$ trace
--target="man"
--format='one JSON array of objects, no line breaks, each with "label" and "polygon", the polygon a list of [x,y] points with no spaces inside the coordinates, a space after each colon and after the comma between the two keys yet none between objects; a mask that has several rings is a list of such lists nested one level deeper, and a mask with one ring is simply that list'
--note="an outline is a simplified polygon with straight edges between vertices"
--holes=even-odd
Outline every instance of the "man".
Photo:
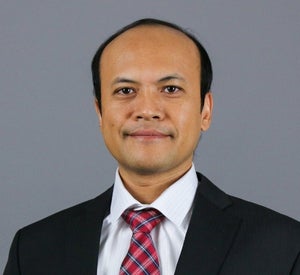
[{"label": "man", "polygon": [[99,118],[100,128],[107,147],[118,163],[114,186],[94,199],[63,211],[22,229],[15,236],[4,274],[156,274],[210,274],[300,274],[300,223],[260,206],[226,195],[201,174],[194,172],[193,155],[202,132],[209,128],[212,116],[213,98],[210,89],[212,74],[210,60],[204,48],[194,37],[175,25],[154,19],[144,19],[133,23],[115,34],[102,44],[93,59],[92,66],[95,91],[95,107]]}]

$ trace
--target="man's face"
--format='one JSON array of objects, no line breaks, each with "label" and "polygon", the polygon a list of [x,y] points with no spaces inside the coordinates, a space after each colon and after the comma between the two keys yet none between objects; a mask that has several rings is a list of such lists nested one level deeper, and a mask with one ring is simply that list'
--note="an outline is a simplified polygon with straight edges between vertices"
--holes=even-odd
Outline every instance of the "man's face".
[{"label": "man's face", "polygon": [[184,172],[192,165],[193,153],[196,148],[202,130],[209,129],[212,107],[212,98],[210,92],[206,97],[203,108],[201,113],[200,90],[200,60],[198,50],[192,41],[183,34],[170,28],[161,26],[140,26],[127,31],[111,42],[104,51],[101,60],[100,68],[101,80],[101,103],[102,109],[101,114],[97,108],[101,130],[106,144],[113,157],[118,161],[120,172],[124,171],[142,175],[161,173],[175,173],[181,170]]}]

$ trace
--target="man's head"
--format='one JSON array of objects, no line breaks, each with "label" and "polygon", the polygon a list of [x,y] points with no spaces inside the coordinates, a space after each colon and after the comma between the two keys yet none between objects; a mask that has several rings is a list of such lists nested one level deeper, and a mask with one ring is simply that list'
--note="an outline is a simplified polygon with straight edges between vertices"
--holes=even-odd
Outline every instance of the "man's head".
[{"label": "man's head", "polygon": [[[142,175],[167,174],[175,176],[184,173],[191,165],[194,151],[197,146],[201,132],[207,130],[210,125],[213,101],[211,93],[206,90],[202,101],[201,97],[202,55],[200,56],[198,47],[193,40],[180,30],[164,24],[140,24],[120,33],[105,46],[102,52],[98,71],[101,77],[101,111],[99,103],[96,99],[96,108],[104,140],[110,152],[118,162],[121,175],[128,174]],[[206,89],[210,86],[205,81]]]},{"label": "man's head", "polygon": [[211,62],[206,50],[194,35],[175,24],[168,22],[156,19],[146,18],[134,22],[124,27],[112,35],[101,44],[94,56],[92,62],[92,71],[94,90],[94,95],[98,102],[101,111],[101,75],[100,66],[102,54],[105,48],[116,38],[123,33],[131,29],[141,26],[163,26],[171,28],[180,32],[187,36],[191,40],[193,41],[199,52],[200,59],[201,65],[200,75],[201,83],[201,102],[203,102],[206,93],[210,91],[213,75]]}]

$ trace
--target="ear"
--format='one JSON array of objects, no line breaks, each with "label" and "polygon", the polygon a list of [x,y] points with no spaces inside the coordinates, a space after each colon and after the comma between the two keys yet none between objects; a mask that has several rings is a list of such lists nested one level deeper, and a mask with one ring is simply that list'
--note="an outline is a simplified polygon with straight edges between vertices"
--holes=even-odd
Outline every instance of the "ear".
[{"label": "ear", "polygon": [[211,92],[208,92],[205,96],[201,113],[202,120],[201,129],[203,131],[205,131],[209,129],[212,120],[213,104],[213,97]]},{"label": "ear", "polygon": [[102,126],[102,117],[100,109],[98,100],[96,98],[94,101],[94,105],[95,109],[99,122],[100,129]]}]

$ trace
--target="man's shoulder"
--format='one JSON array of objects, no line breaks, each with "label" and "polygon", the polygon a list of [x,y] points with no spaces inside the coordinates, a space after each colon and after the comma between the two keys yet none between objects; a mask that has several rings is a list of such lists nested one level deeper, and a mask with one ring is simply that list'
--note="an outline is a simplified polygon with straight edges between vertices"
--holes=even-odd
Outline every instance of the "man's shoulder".
[{"label": "man's shoulder", "polygon": [[76,223],[79,220],[86,219],[88,216],[93,217],[104,215],[109,211],[110,202],[111,200],[112,188],[110,188],[94,198],[80,203],[62,210],[33,223],[22,228],[21,230],[23,233],[32,232],[43,232],[49,230],[61,230],[62,227],[69,226]]},{"label": "man's shoulder", "polygon": [[[198,197],[198,202],[194,209],[197,209],[197,217],[198,222],[204,215],[209,222],[215,234],[221,234],[223,239],[223,232],[227,227],[234,231],[227,230],[227,234],[234,233],[234,240],[228,257],[227,266],[223,268],[233,271],[227,274],[241,274],[244,267],[243,262],[253,263],[250,270],[261,270],[260,274],[275,274],[274,269],[270,269],[273,265],[265,265],[266,262],[272,263],[272,261],[277,262],[281,268],[286,268],[287,271],[296,261],[299,256],[300,246],[300,222],[266,207],[228,194],[221,190],[202,175],[198,175],[199,180]],[[204,205],[206,212],[199,208]],[[278,271],[280,274],[285,274],[284,272]],[[236,270],[231,268],[236,266]]]},{"label": "man's shoulder", "polygon": [[276,211],[266,206],[237,197],[236,196],[228,195],[228,196],[232,202],[233,207],[230,209],[232,213],[238,216],[252,220],[266,219],[276,221],[276,220],[281,222],[284,224],[288,223],[295,224],[295,226],[300,226],[300,222],[286,215]]},{"label": "man's shoulder", "polygon": [[259,204],[252,202],[233,196],[229,196],[232,201],[232,207],[229,207],[227,211],[232,215],[239,217],[242,221],[242,226],[245,228],[249,228],[252,232],[256,232],[261,234],[268,238],[268,236],[277,236],[279,241],[288,240],[288,239],[297,240],[300,246],[300,222],[288,216],[269,208]]},{"label": "man's shoulder", "polygon": [[[11,247],[9,259],[7,267],[7,274],[15,274],[9,272],[18,268],[15,261],[19,261],[18,265],[22,266],[23,274],[44,274],[45,267],[49,274],[63,274],[64,265],[68,263],[68,258],[82,258],[86,257],[85,261],[91,257],[97,257],[97,241],[99,237],[102,222],[109,209],[111,199],[112,187],[96,198],[86,201],[56,213],[29,225],[19,230],[15,236]],[[76,267],[76,263],[72,263],[70,268]],[[83,274],[83,272],[76,270],[77,274]],[[66,249],[70,252],[65,255]]]},{"label": "man's shoulder", "polygon": [[202,193],[213,203],[218,207],[228,214],[241,220],[244,225],[252,228],[252,230],[258,230],[266,229],[266,233],[267,232],[271,233],[273,229],[281,233],[286,232],[289,234],[295,235],[300,241],[300,222],[292,218],[257,203],[248,201],[244,199],[233,196],[226,193],[220,189],[204,176],[199,173],[197,177],[201,179],[200,184],[203,182],[204,186],[202,189]]}]

